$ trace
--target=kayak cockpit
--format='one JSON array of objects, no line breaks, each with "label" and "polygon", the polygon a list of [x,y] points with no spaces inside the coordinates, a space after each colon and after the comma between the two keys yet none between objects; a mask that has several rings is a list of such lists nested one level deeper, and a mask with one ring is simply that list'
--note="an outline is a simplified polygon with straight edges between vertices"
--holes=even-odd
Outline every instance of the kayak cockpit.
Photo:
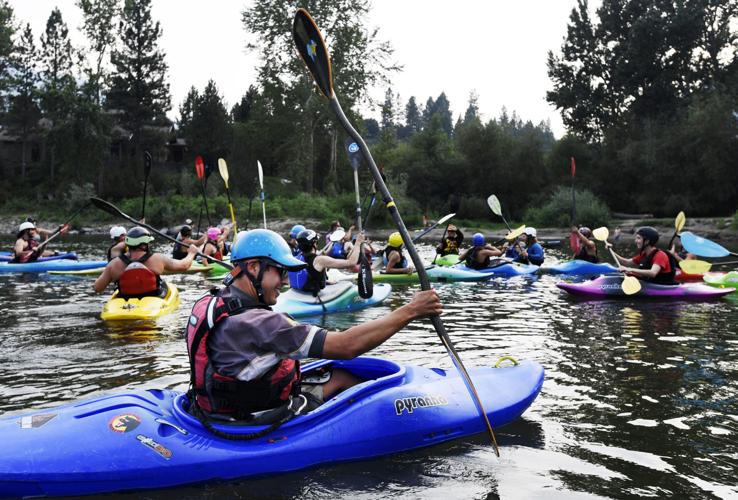
[{"label": "kayak cockpit", "polygon": [[[321,360],[307,364],[302,369],[303,377],[313,371],[323,367],[340,368],[349,372],[364,381],[344,391],[327,401],[317,408],[304,415],[298,415],[279,427],[286,430],[292,427],[301,427],[305,425],[313,425],[314,421],[324,419],[337,412],[357,403],[375,393],[390,387],[401,385],[404,381],[406,371],[405,367],[389,360],[369,357],[361,357],[351,360]],[[207,434],[208,432],[198,418],[190,413],[190,401],[186,394],[180,394],[173,401],[172,410],[177,419],[186,427],[198,433]],[[222,424],[210,421],[214,428],[220,431],[235,435],[244,434],[251,434],[267,427],[267,425],[254,425],[249,422],[230,422]]]}]

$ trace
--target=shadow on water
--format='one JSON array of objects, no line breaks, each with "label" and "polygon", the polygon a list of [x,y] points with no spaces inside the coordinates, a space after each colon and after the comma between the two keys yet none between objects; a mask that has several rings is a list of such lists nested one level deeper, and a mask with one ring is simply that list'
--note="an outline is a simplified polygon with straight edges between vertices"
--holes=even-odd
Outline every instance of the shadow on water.
[{"label": "shadow on water", "polygon": [[[389,457],[315,469],[281,476],[115,496],[108,498],[326,498],[498,498],[628,498],[640,496],[692,498],[736,498],[735,474],[738,469],[738,332],[738,301],[734,298],[710,302],[577,301],[555,287],[558,277],[544,276],[501,278],[482,283],[443,284],[437,287],[445,308],[443,320],[466,366],[492,365],[503,355],[536,360],[546,368],[546,379],[541,394],[521,420],[497,430],[502,456],[498,459],[483,436]],[[37,275],[0,275],[0,326],[0,412],[9,415],[31,408],[42,408],[128,387],[164,387],[185,390],[188,382],[188,363],[182,334],[192,305],[212,284],[202,276],[167,276],[180,288],[182,305],[176,312],[153,323],[107,324],[98,318],[106,297],[92,294],[92,279]],[[429,321],[415,322],[371,353],[401,362],[454,369]],[[382,316],[410,300],[417,287],[396,287],[386,304],[352,314],[339,314],[305,320],[336,331]],[[73,241],[72,248],[87,258],[100,258],[106,243],[101,239]],[[547,263],[565,257],[559,250],[548,250]],[[426,245],[420,251],[431,257],[432,249]]]}]

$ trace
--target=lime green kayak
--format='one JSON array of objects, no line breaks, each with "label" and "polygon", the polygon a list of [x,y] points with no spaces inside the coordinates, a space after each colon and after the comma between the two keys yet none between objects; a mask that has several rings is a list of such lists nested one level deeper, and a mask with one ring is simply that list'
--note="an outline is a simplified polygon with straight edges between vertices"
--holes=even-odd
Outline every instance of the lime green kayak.
[{"label": "lime green kayak", "polygon": [[218,280],[224,278],[231,270],[222,265],[217,263],[212,263],[207,274],[208,279]]},{"label": "lime green kayak", "polygon": [[722,272],[708,272],[704,274],[703,279],[705,283],[711,286],[721,288],[738,288],[738,271],[731,271],[726,273]]},{"label": "lime green kayak", "polygon": [[[452,267],[433,265],[426,266],[426,271],[431,282],[464,282],[481,281],[489,279],[490,275],[472,270],[466,270]],[[397,284],[410,284],[419,283],[419,277],[417,272],[410,274],[394,274],[383,272],[372,272],[372,278],[374,282],[385,282]]]},{"label": "lime green kayak", "polygon": [[459,263],[459,254],[449,254],[444,256],[437,256],[434,262],[436,265],[443,266],[451,266],[455,265]]}]

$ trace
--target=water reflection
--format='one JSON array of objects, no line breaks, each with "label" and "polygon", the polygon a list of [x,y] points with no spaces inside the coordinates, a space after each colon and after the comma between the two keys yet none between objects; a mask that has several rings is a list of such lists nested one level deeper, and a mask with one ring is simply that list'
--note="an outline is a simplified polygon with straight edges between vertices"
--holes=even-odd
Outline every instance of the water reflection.
[{"label": "water reflection", "polygon": [[[502,355],[539,361],[548,371],[542,393],[522,420],[497,431],[503,455],[497,460],[483,436],[377,460],[328,467],[272,478],[116,496],[110,498],[199,498],[206,497],[295,498],[355,497],[362,498],[490,497],[521,498],[631,497],[635,496],[721,498],[736,497],[735,475],[738,463],[738,345],[736,300],[701,302],[574,301],[555,287],[558,277],[546,275],[437,286],[445,307],[443,320],[466,365],[492,365]],[[188,364],[182,333],[191,306],[212,284],[199,275],[166,277],[180,288],[182,305],[175,313],[151,323],[122,324],[106,323],[98,318],[106,297],[92,294],[90,279],[28,275],[0,275],[3,334],[0,338],[0,412],[10,413],[74,400],[121,387],[187,388]],[[454,369],[429,321],[413,324],[371,353],[403,362]],[[354,313],[308,319],[335,331],[385,315],[408,301],[417,287],[397,287],[385,305]],[[76,241],[74,250],[88,258],[101,258],[105,243],[104,239]],[[554,262],[565,254],[547,249],[547,261]],[[433,249],[426,245],[421,251],[431,257]]]}]

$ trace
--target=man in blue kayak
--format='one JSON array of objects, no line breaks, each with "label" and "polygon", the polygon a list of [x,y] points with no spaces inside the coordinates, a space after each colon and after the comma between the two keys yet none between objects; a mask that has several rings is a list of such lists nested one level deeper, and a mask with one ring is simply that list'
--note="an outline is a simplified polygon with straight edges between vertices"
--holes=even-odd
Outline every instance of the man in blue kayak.
[{"label": "man in blue kayak", "polygon": [[414,320],[442,312],[442,306],[435,290],[417,292],[409,303],[378,319],[340,331],[330,331],[315,325],[297,323],[287,315],[271,311],[290,272],[305,268],[306,263],[295,258],[284,239],[273,231],[257,229],[239,234],[232,252],[232,261],[235,266],[223,289],[213,291],[196,301],[187,325],[186,333],[191,373],[191,398],[196,402],[194,412],[201,419],[239,420],[250,421],[258,420],[264,413],[297,406],[292,412],[315,408],[338,393],[360,382],[356,375],[341,369],[328,369],[306,381],[300,378],[300,360],[307,358],[351,359],[377,347]]}]

